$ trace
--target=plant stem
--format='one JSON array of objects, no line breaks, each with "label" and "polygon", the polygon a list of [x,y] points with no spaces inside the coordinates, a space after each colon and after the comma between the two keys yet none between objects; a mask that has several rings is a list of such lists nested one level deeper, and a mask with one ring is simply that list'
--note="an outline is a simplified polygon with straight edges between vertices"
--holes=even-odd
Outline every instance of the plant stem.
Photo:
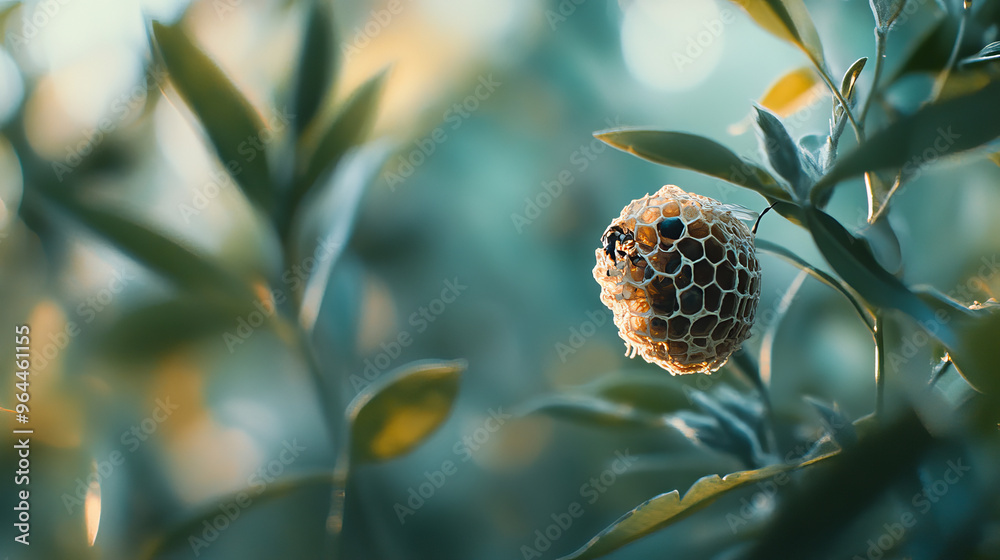
[{"label": "plant stem", "polygon": [[931,104],[937,100],[941,94],[952,69],[955,65],[964,35],[968,20],[971,13],[970,6],[972,2],[966,1],[963,5],[963,12],[959,22],[958,32],[953,47],[946,65],[936,79],[930,99]]},{"label": "plant stem", "polygon": [[874,332],[875,350],[875,377],[876,393],[875,414],[877,419],[882,419],[884,410],[885,360],[884,343],[883,320],[881,311],[877,311],[876,315]]},{"label": "plant stem", "polygon": [[886,40],[888,29],[883,29],[877,26],[875,31],[876,41],[876,57],[874,69],[874,74],[870,91],[862,107],[859,118],[859,123],[863,131],[865,124],[867,114],[878,90],[878,85],[883,71],[886,46]]}]

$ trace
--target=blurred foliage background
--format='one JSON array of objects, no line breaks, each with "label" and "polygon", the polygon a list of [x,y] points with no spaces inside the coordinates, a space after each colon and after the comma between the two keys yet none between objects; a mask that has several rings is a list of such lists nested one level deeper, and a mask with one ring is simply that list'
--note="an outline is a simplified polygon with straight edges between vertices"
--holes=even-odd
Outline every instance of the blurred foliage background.
[{"label": "blurred foliage background", "polygon": [[[326,281],[326,297],[315,318],[316,359],[340,407],[389,371],[421,358],[464,359],[469,363],[447,421],[418,449],[394,461],[355,468],[348,490],[342,551],[347,558],[555,558],[572,552],[616,518],[657,493],[686,489],[703,475],[744,469],[735,458],[695,445],[679,431],[515,413],[541,394],[578,391],[607,374],[667,376],[655,366],[627,358],[590,274],[600,234],[624,204],[666,184],[760,211],[767,204],[758,195],[694,173],[659,167],[607,148],[590,136],[594,130],[623,125],[648,125],[698,133],[760,160],[749,109],[780,76],[806,64],[801,53],[758,28],[736,5],[718,0],[358,1],[332,3],[337,79],[317,111],[327,116],[368,79],[388,68],[368,140],[350,162],[372,153],[385,161],[354,212],[349,200],[332,196],[312,199],[293,243],[302,256],[336,223],[354,226]],[[32,545],[16,545],[11,522],[0,523],[0,555],[12,558],[137,558],[196,511],[228,511],[215,502],[249,487],[252,503],[214,537],[199,523],[160,548],[157,558],[320,558],[331,497],[329,482],[307,478],[330,470],[337,456],[307,361],[282,329],[260,328],[233,344],[240,314],[195,333],[170,284],[50,202],[27,203],[41,184],[129,218],[248,278],[289,272],[304,283],[310,272],[284,260],[281,243],[224,173],[198,122],[150,51],[150,19],[183,22],[193,41],[218,64],[277,137],[267,162],[278,176],[291,167],[295,72],[310,5],[295,1],[50,0],[3,5],[5,44],[0,52],[2,324],[31,326]],[[776,310],[798,271],[779,259],[763,255],[763,289],[749,354],[758,356],[763,333],[773,326],[772,397],[785,450],[821,437],[824,425],[802,395],[834,403],[851,420],[872,412],[872,340],[848,303],[828,287],[807,279],[781,320]],[[991,298],[1000,284],[995,266],[1000,247],[1000,168],[983,153],[941,158],[898,192],[889,218],[900,239],[902,269],[909,284],[930,284],[969,303]],[[887,42],[885,102],[905,113],[925,99],[953,41],[958,6],[911,0]],[[934,558],[956,534],[955,525],[978,515],[970,547],[1000,551],[995,473],[996,443],[973,448],[981,461],[905,539]],[[727,495],[704,511],[615,554],[614,558],[710,558],[758,535],[760,523],[734,529],[731,520],[760,487]],[[806,2],[837,76],[861,56],[873,57],[872,16],[867,1]],[[884,504],[863,511],[827,552],[830,557],[861,557],[899,516]],[[924,398],[919,382],[931,369],[933,347],[925,346],[887,377],[888,408]],[[794,137],[827,130],[832,98],[821,88],[782,116]],[[807,234],[777,215],[768,215],[758,233],[816,264],[824,262]],[[849,228],[864,228],[867,207],[861,180],[839,188],[827,209]],[[15,501],[13,435],[3,433],[1,519],[8,520]],[[1000,10],[984,8],[960,54],[970,56],[996,37]],[[664,378],[676,388],[750,388],[728,367],[710,377]],[[3,341],[0,407],[14,406],[13,342]],[[542,550],[537,542],[575,501],[583,511]],[[264,501],[254,493],[289,477],[311,480]],[[936,450],[930,484],[959,454]],[[901,321],[888,332],[893,341],[912,336],[913,326]],[[964,394],[965,384],[956,376],[934,390]],[[358,170],[345,163],[329,180],[348,181]],[[872,122],[884,125],[888,113],[876,104]],[[859,78],[862,93],[871,86],[870,70]]]}]

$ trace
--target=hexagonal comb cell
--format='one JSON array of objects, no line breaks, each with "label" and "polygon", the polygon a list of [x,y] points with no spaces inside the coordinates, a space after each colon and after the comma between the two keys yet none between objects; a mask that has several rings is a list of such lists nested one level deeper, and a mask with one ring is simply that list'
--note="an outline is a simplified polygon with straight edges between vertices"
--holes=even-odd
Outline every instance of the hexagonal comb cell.
[{"label": "hexagonal comb cell", "polygon": [[602,246],[595,252],[597,262],[592,274],[601,287],[601,301],[613,311],[615,324],[626,345],[626,354],[633,357],[637,354],[674,374],[711,373],[718,370],[749,336],[759,298],[761,274],[749,228],[717,201],[667,185],[654,194],[632,201],[611,224],[602,237]]}]

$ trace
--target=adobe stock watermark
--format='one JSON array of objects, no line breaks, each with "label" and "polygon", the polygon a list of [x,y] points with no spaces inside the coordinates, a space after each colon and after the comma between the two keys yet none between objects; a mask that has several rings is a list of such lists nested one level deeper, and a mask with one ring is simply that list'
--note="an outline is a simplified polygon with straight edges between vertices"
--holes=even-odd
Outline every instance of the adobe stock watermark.
[{"label": "adobe stock watermark", "polygon": [[312,255],[307,257],[300,262],[291,266],[282,273],[281,279],[285,287],[277,287],[270,290],[267,298],[263,300],[258,298],[254,300],[252,305],[254,309],[236,318],[236,322],[232,331],[226,330],[220,335],[230,354],[252,337],[255,331],[276,314],[278,305],[282,305],[287,299],[286,288],[296,291],[304,289],[309,277],[315,268],[329,260],[335,253],[339,252],[340,245],[333,242],[334,233],[326,238],[317,238],[317,245]]},{"label": "adobe stock watermark", "polygon": [[949,491],[951,487],[959,483],[962,478],[971,470],[970,466],[964,465],[961,458],[947,461],[947,467],[941,477],[924,486],[921,491],[914,494],[911,499],[910,504],[913,509],[903,512],[897,521],[883,524],[884,531],[879,535],[866,541],[867,548],[863,556],[859,554],[852,555],[852,560],[880,560],[886,553],[894,548],[905,536],[908,530],[914,527],[918,521],[918,517],[913,510],[921,516],[928,513]]},{"label": "adobe stock watermark", "polygon": [[285,129],[295,115],[289,112],[286,106],[280,110],[272,108],[272,115],[269,121],[254,134],[242,139],[236,148],[241,159],[231,159],[223,164],[224,169],[217,169],[212,172],[210,180],[195,190],[190,203],[178,203],[178,210],[187,224],[191,224],[191,218],[199,214],[208,207],[212,200],[218,197],[221,192],[234,186],[233,179],[238,177],[244,170],[244,165],[253,161],[259,157],[266,157],[265,148],[277,140],[277,134]]},{"label": "adobe stock watermark", "polygon": [[449,137],[449,132],[457,131],[480,107],[482,103],[489,99],[503,83],[493,79],[492,73],[485,76],[479,76],[477,84],[473,91],[460,101],[455,103],[443,113],[443,124],[435,128],[425,136],[414,141],[414,148],[408,152],[397,156],[394,170],[387,173],[385,178],[392,193],[411,176],[417,168],[424,164],[440,145],[447,141]]},{"label": "adobe stock watermark", "polygon": [[63,12],[63,8],[72,2],[72,0],[44,0],[34,5],[34,9],[28,15],[28,4],[22,4],[22,23],[20,31],[15,30],[8,33],[5,39],[5,43],[12,52],[19,53],[22,48],[28,46],[31,41],[37,37],[39,33]]},{"label": "adobe stock watermark", "polygon": [[193,553],[197,557],[210,546],[241,516],[242,512],[251,506],[256,498],[260,496],[270,484],[274,482],[284,473],[285,469],[294,463],[307,448],[298,444],[296,439],[282,442],[282,448],[277,457],[259,468],[247,478],[247,489],[236,494],[233,499],[218,506],[219,513],[210,519],[205,519],[202,523],[200,533],[188,535],[188,543]]},{"label": "adobe stock watermark", "polygon": [[[351,374],[349,379],[355,392],[359,392],[368,386],[390,367],[400,355],[403,348],[410,346],[414,342],[414,337],[410,330],[404,329],[399,332],[394,339],[380,343],[381,350],[373,357],[364,359],[364,367],[361,374]],[[408,324],[413,327],[416,334],[423,334],[446,310],[447,306],[455,302],[458,298],[469,287],[460,282],[457,276],[451,279],[445,279],[439,297],[431,299],[425,306],[421,306],[408,316]]]},{"label": "adobe stock watermark", "polygon": [[[609,146],[603,142],[595,138],[586,144],[582,144],[569,155],[569,166],[561,170],[552,179],[541,182],[542,190],[533,196],[524,197],[524,209],[522,213],[511,213],[510,217],[516,232],[520,234],[530,225],[542,215],[542,211],[546,209],[558,198],[563,194],[568,186],[574,183],[576,178],[575,174],[585,172],[590,166]],[[604,120],[608,128],[616,128],[621,126],[620,118],[616,116],[613,120],[608,118]]]},{"label": "adobe stock watermark", "polygon": [[431,471],[424,471],[424,480],[415,486],[408,487],[407,497],[404,501],[394,503],[393,508],[401,525],[405,524],[407,517],[412,516],[437,494],[450,478],[457,474],[461,465],[471,460],[478,451],[503,427],[507,420],[511,419],[513,415],[503,412],[501,406],[495,410],[491,408],[487,410],[487,416],[479,426],[469,434],[465,435],[452,446],[452,452],[456,459],[448,459],[443,461],[438,469]]},{"label": "adobe stock watermark", "polygon": [[585,345],[586,341],[597,333],[597,329],[606,323],[609,315],[607,309],[600,309],[596,311],[588,311],[586,314],[588,318],[578,325],[569,329],[569,336],[565,343],[560,341],[556,343],[554,347],[561,362],[566,363],[569,356],[574,354]]},{"label": "adobe stock watermark", "polygon": [[167,75],[166,70],[156,63],[149,68],[142,81],[134,86],[129,91],[118,96],[113,100],[110,106],[111,116],[101,118],[94,129],[84,130],[84,139],[74,145],[65,147],[66,155],[62,161],[52,161],[51,166],[58,181],[62,183],[64,176],[75,170],[84,160],[88,156],[94,152],[101,143],[135,112],[143,108],[149,91],[155,91],[166,79]]},{"label": "adobe stock watermark", "polygon": [[[83,508],[89,487],[109,479],[118,468],[125,464],[128,456],[120,449],[115,449],[109,453],[106,459],[96,461],[96,469],[84,479],[77,477],[74,492],[64,492],[61,497],[62,502],[68,514],[73,514],[77,507]],[[180,408],[178,404],[172,403],[169,396],[163,399],[155,398],[155,407],[149,416],[122,432],[120,438],[121,446],[130,454],[138,450],[150,437],[156,433],[160,425],[168,420],[173,413]]]},{"label": "adobe stock watermark", "polygon": [[556,31],[559,24],[568,20],[571,16],[575,14],[579,7],[583,5],[588,0],[560,0],[555,10],[549,9],[545,9],[545,17],[552,31]]},{"label": "adobe stock watermark", "polygon": [[[935,311],[933,320],[929,319],[919,323],[921,329],[917,329],[903,338],[898,351],[894,350],[887,352],[886,356],[889,364],[898,371],[910,361],[918,352],[922,348],[929,344],[935,334],[951,320],[944,310],[940,309]],[[988,281],[996,278],[1000,270],[1000,262],[995,254],[990,258],[982,257],[980,266],[976,275],[970,278],[965,282],[957,284],[954,288],[947,292],[947,296],[954,300],[961,302],[971,302],[977,299],[976,292],[987,294],[990,292]]]},{"label": "adobe stock watermark", "polygon": [[[552,523],[541,529],[536,529],[533,534],[534,540],[529,544],[522,545],[520,549],[523,560],[529,560],[535,558],[541,558],[545,552],[569,530],[577,519],[581,518],[585,513],[584,504],[579,501],[572,501],[564,510],[551,514]],[[617,481],[619,476],[628,471],[635,461],[627,449],[623,451],[614,451],[615,458],[608,468],[581,485],[579,492],[582,501],[589,505],[595,504],[609,489]]]},{"label": "adobe stock watermark", "polygon": [[681,70],[691,65],[704,54],[704,52],[722,36],[724,27],[738,21],[735,12],[727,7],[721,10],[719,17],[703,21],[700,30],[688,37],[683,52],[672,51],[671,56],[677,70]]}]

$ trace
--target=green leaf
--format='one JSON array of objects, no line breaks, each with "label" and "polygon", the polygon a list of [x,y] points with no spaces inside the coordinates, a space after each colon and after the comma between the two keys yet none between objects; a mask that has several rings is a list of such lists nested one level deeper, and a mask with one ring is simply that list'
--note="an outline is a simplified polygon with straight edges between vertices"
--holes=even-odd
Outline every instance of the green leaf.
[{"label": "green leaf", "polygon": [[815,208],[808,208],[804,210],[807,226],[813,236],[815,243],[826,260],[844,281],[855,290],[868,302],[877,307],[900,310],[919,321],[933,321],[934,312],[918,298],[898,279],[887,271],[878,263],[866,242],[855,237],[844,229],[834,218]]},{"label": "green leaf", "polygon": [[795,195],[804,199],[808,186],[799,157],[799,151],[796,144],[789,135],[784,126],[776,116],[761,107],[754,107],[755,113],[755,121],[762,135],[763,148],[773,169],[789,182]]},{"label": "green leaf", "polygon": [[756,470],[742,471],[729,474],[721,478],[717,475],[709,475],[700,479],[681,497],[677,490],[659,495],[641,504],[621,517],[572,554],[565,556],[559,560],[581,560],[601,557],[654,532],[676,523],[710,504],[730,491],[748,484],[765,480],[780,474],[824,460],[836,454],[830,454],[805,463],[793,464],[776,464]]},{"label": "green leaf", "polygon": [[287,206],[289,214],[294,215],[300,204],[315,185],[322,174],[335,166],[347,150],[361,141],[373,123],[380,91],[387,75],[387,71],[382,71],[358,88],[344,103],[319,140],[317,146],[308,157],[288,197]]},{"label": "green leaf", "polygon": [[129,311],[112,325],[101,337],[101,344],[105,352],[118,358],[130,361],[152,361],[184,344],[195,342],[213,335],[218,337],[223,332],[236,326],[237,317],[253,310],[249,302],[242,307],[199,298],[183,297],[148,305]]},{"label": "green leaf", "polygon": [[205,523],[220,515],[221,507],[243,504],[249,499],[250,503],[239,510],[244,514],[247,509],[257,507],[295,492],[317,487],[314,491],[322,491],[334,484],[334,475],[329,472],[318,472],[275,480],[263,486],[251,486],[215,500],[209,505],[199,508],[196,512],[175,524],[161,535],[153,538],[145,544],[139,557],[145,560],[152,560],[159,557],[163,553],[176,547],[190,547],[189,539],[192,535],[201,534]]},{"label": "green leaf", "polygon": [[249,141],[259,138],[265,128],[255,110],[216,64],[195,45],[178,23],[170,27],[154,20],[152,27],[156,46],[175,88],[201,123],[223,165],[227,167],[249,200],[259,208],[269,210],[272,194],[266,153],[257,153],[252,159],[240,152],[241,148],[246,152]]},{"label": "green leaf", "polygon": [[320,194],[330,196],[321,196],[316,205],[317,214],[322,217],[320,223],[324,226],[317,236],[308,239],[320,238],[322,247],[310,247],[307,253],[319,256],[302,294],[299,316],[300,323],[307,332],[311,332],[323,304],[325,295],[329,288],[329,279],[333,270],[347,246],[353,230],[354,222],[364,194],[390,154],[392,148],[385,142],[373,142],[352,150],[345,154],[343,162],[328,179]]},{"label": "green leaf", "polygon": [[783,247],[765,239],[757,238],[755,242],[756,248],[762,251],[777,256],[842,294],[851,304],[869,330],[873,330],[874,326],[873,318],[864,305],[852,290],[840,280],[824,271],[815,267],[794,253]]},{"label": "green leaf", "polygon": [[838,274],[868,302],[880,308],[897,310],[909,316],[944,345],[965,379],[975,388],[994,397],[1000,396],[1000,376],[996,376],[996,364],[1000,362],[1000,346],[995,343],[996,333],[1000,331],[1000,312],[990,307],[975,310],[967,308],[934,291],[923,289],[912,291],[879,265],[867,244],[851,235],[833,218],[813,207],[805,211],[807,225],[820,251]]},{"label": "green leaf", "polygon": [[337,41],[327,5],[324,0],[313,0],[307,14],[305,34],[300,51],[295,88],[294,107],[296,133],[300,133],[309,125],[327,94],[331,89],[337,70],[338,58],[332,50]]},{"label": "green leaf", "polygon": [[388,374],[359,393],[348,406],[347,413],[351,434],[351,459],[356,464],[382,462],[410,452],[435,431],[447,418],[458,393],[461,375],[468,366],[464,361],[445,362],[428,360],[411,363]]},{"label": "green leaf", "polygon": [[618,403],[588,395],[572,394],[574,395],[548,395],[529,401],[517,410],[517,415],[522,416],[540,413],[571,422],[594,427],[625,428],[663,428],[667,423],[662,415],[648,413],[627,404]]},{"label": "green leaf", "polygon": [[46,198],[66,210],[74,218],[115,247],[149,268],[162,275],[182,289],[212,299],[242,305],[251,303],[257,299],[246,283],[228,271],[219,267],[210,259],[191,250],[142,224],[122,216],[119,212],[90,207],[67,195],[49,193]]},{"label": "green leaf", "polygon": [[[840,88],[841,93],[844,99],[852,106],[856,97],[856,87],[857,80],[867,61],[867,57],[862,57],[855,61],[844,74]],[[845,110],[840,104],[835,96],[833,100],[834,106],[834,118],[838,120]]]},{"label": "green leaf", "polygon": [[595,132],[594,136],[615,148],[662,165],[691,170],[727,181],[750,189],[771,200],[775,199],[791,202],[791,198],[768,172],[756,165],[740,158],[727,148],[707,138],[687,133],[635,128],[621,128]]},{"label": "green leaf", "polygon": [[690,401],[674,380],[659,373],[641,372],[637,371],[606,376],[583,387],[586,392],[596,397],[622,406],[631,407],[640,411],[654,415],[667,414],[690,406]]},{"label": "green leaf", "polygon": [[975,55],[966,58],[961,61],[962,66],[998,60],[1000,60],[1000,40],[987,45]]},{"label": "green leaf", "polygon": [[[927,106],[908,116],[903,117],[885,129],[875,134],[849,154],[842,157],[812,189],[811,198],[815,201],[840,181],[870,171],[889,169],[915,170],[945,155],[977,147],[1000,135],[1000,81],[990,84],[976,92]],[[881,204],[888,204],[887,197]]]},{"label": "green leaf", "polygon": [[800,48],[812,60],[820,67],[825,66],[825,60],[821,43],[813,21],[802,0],[730,0],[744,10],[761,27],[778,38],[789,42]]}]

